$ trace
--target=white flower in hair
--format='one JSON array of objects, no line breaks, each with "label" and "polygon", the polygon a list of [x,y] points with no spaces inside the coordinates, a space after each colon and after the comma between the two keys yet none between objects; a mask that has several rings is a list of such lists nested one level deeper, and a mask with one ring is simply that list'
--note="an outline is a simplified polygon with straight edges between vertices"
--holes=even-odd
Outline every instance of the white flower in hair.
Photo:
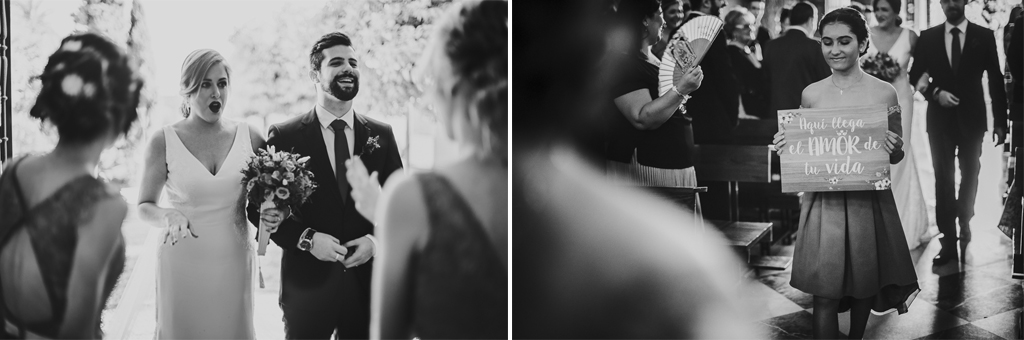
[{"label": "white flower in hair", "polygon": [[95,95],[96,88],[95,84],[94,84],[90,82],[83,85],[82,90],[84,96],[89,99],[93,98],[94,93]]},{"label": "white flower in hair", "polygon": [[76,74],[68,74],[62,81],[61,86],[63,91],[66,95],[74,97],[79,96],[82,91],[83,85],[83,79]]},{"label": "white flower in hair", "polygon": [[62,45],[61,50],[64,51],[76,52],[80,50],[82,46],[82,42],[79,40],[71,40],[66,42]]}]

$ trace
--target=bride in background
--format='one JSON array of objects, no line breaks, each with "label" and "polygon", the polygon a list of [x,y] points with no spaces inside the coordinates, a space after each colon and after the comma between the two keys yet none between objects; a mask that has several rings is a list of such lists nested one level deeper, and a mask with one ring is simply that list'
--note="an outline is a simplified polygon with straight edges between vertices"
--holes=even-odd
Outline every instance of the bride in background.
[{"label": "bride in background", "polygon": [[[245,195],[241,171],[256,149],[263,147],[265,141],[258,131],[244,123],[222,119],[230,90],[230,69],[221,55],[214,50],[204,49],[192,52],[183,63],[180,86],[184,100],[181,111],[186,118],[156,132],[148,148],[139,201],[140,215],[144,220],[164,229],[164,241],[158,252],[157,297],[157,339],[197,338],[216,339],[254,339],[253,313],[254,241],[250,235],[244,209]],[[165,188],[172,208],[164,208],[156,205]]]},{"label": "bride in background", "polygon": [[909,83],[908,72],[910,59],[919,36],[913,30],[901,27],[902,20],[899,16],[900,10],[900,0],[874,0],[873,5],[877,25],[871,28],[871,42],[865,57],[873,56],[879,53],[886,53],[900,65],[900,74],[890,83],[895,87],[902,113],[903,139],[906,143],[903,147],[906,155],[902,162],[891,165],[891,177],[893,184],[893,192],[902,224],[909,248],[914,249],[930,241],[928,213],[913,150],[914,143],[924,140],[919,137],[912,136],[914,112],[914,89]]}]

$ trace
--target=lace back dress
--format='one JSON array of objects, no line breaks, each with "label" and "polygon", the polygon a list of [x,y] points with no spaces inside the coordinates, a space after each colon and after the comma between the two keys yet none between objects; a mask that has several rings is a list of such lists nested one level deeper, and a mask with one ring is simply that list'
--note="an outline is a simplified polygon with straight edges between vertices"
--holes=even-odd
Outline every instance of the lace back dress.
[{"label": "lace back dress", "polygon": [[[30,207],[22,192],[15,171],[22,158],[0,176],[0,225],[0,285],[2,292],[0,299],[3,309],[0,313],[9,324],[0,324],[0,332],[6,332],[8,336],[26,337],[21,331],[39,336],[56,338],[62,325],[67,304],[70,277],[74,264],[75,251],[78,246],[78,226],[92,218],[94,205],[112,197],[120,197],[118,192],[94,177],[83,175],[68,182],[42,201]],[[122,273],[125,261],[124,243],[122,238],[110,264],[101,298],[104,302],[111,294],[118,277]],[[26,315],[33,315],[33,319],[46,313],[47,306],[51,317],[44,321],[26,320]],[[95,326],[95,336],[100,339],[102,335],[99,322]]]},{"label": "lace back dress", "polygon": [[420,339],[441,338],[507,338],[507,268],[477,217],[447,179],[438,174],[426,173],[418,175],[429,214],[429,240],[415,263],[414,320],[414,332]]}]

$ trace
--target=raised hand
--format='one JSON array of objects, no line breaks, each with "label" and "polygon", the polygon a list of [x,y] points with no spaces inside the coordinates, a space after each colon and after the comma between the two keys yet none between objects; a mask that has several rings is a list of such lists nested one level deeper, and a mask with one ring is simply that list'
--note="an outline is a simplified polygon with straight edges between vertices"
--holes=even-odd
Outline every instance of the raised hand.
[{"label": "raised hand", "polygon": [[786,144],[785,135],[785,129],[784,125],[780,123],[779,126],[779,130],[774,136],[773,144],[775,145],[776,150],[777,154],[781,155],[783,146],[787,145]]},{"label": "raised hand", "polygon": [[197,239],[199,237],[191,230],[189,221],[179,210],[171,210],[163,216],[163,223],[167,230],[163,242],[165,244],[169,242],[174,245],[180,240],[190,236]]},{"label": "raised hand", "polygon": [[358,155],[346,161],[347,170],[346,177],[352,189],[351,194],[357,210],[363,217],[372,222],[373,220],[378,200],[381,194],[381,189],[378,178],[378,172],[374,172],[370,174]]},{"label": "raised hand", "polygon": [[310,253],[320,260],[326,262],[341,262],[342,260],[348,252],[347,248],[341,245],[338,239],[325,233],[315,232],[312,239],[312,246],[310,250]]},{"label": "raised hand", "polygon": [[691,93],[700,87],[704,76],[701,67],[697,66],[692,69],[688,72],[684,73],[679,82],[674,84],[680,93],[684,95]]},{"label": "raised hand", "polygon": [[883,148],[890,154],[897,152],[902,150],[904,143],[901,137],[895,133],[891,131],[886,131],[886,142]]}]

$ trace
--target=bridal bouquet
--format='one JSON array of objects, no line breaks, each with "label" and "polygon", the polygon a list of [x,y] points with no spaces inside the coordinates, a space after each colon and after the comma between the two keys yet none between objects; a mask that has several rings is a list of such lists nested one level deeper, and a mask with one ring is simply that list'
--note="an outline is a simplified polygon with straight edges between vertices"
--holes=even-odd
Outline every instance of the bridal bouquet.
[{"label": "bridal bouquet", "polygon": [[879,52],[862,60],[861,67],[867,73],[879,79],[891,83],[899,75],[901,68],[895,59],[894,59],[886,53]]},{"label": "bridal bouquet", "polygon": [[[269,150],[259,149],[253,157],[249,159],[246,166],[242,171],[248,202],[260,205],[261,212],[270,209],[278,208],[293,211],[308,199],[317,186],[313,179],[313,173],[305,168],[310,157],[301,157],[297,154],[275,150],[274,146],[270,146]],[[259,243],[258,254],[264,256],[270,235],[260,226],[259,231]]]}]

